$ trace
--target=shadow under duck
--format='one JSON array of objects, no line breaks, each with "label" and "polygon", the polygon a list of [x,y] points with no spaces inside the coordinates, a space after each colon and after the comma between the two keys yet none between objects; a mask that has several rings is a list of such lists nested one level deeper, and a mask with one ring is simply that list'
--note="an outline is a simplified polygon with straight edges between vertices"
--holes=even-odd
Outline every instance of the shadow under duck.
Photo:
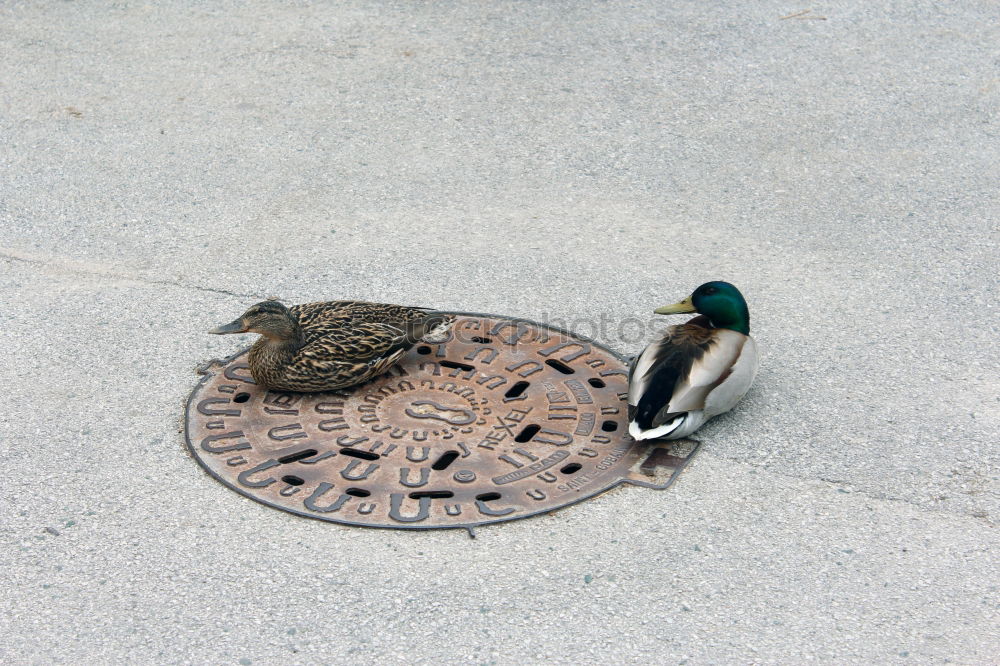
[{"label": "shadow under duck", "polygon": [[635,440],[683,438],[691,434],[712,417],[730,410],[748,392],[758,368],[757,345],[749,335],[749,311],[744,298],[736,287],[726,282],[715,281],[702,284],[686,300],[656,309],[655,314],[701,313],[685,323],[667,328],[661,338],[647,346],[631,365],[629,377],[629,433]]},{"label": "shadow under duck", "polygon": [[438,342],[445,337],[454,320],[454,316],[429,309],[358,301],[315,302],[287,307],[275,299],[254,304],[233,322],[208,331],[213,334],[257,333],[261,336],[250,349],[247,359],[253,380],[262,388],[299,392],[330,391],[363,383],[387,371],[418,341]]}]

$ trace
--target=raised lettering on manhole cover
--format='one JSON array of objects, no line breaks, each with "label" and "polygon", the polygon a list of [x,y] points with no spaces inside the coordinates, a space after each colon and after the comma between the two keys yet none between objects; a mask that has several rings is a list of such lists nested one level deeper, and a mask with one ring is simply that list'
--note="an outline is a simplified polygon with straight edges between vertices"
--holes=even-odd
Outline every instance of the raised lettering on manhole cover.
[{"label": "raised lettering on manhole cover", "polygon": [[250,377],[244,352],[209,366],[187,402],[186,431],[189,449],[207,471],[230,488],[270,506],[317,519],[355,525],[401,528],[465,527],[527,517],[586,499],[624,482],[665,489],[694,453],[689,444],[675,449],[637,444],[627,435],[627,368],[623,358],[597,343],[542,324],[487,315],[460,314],[448,343],[415,346],[395,369],[365,385],[338,392],[303,394],[260,390]]}]

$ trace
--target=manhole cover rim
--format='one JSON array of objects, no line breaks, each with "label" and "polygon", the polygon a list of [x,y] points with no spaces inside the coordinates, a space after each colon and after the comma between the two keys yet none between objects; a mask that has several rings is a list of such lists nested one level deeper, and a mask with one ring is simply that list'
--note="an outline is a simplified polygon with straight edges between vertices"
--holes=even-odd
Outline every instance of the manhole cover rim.
[{"label": "manhole cover rim", "polygon": [[[572,499],[553,507],[542,507],[535,511],[517,512],[510,516],[493,516],[487,519],[469,521],[457,524],[424,524],[412,523],[390,524],[354,521],[349,519],[328,517],[321,514],[312,513],[272,501],[248,491],[216,472],[199,453],[191,436],[192,412],[202,389],[214,376],[212,371],[215,367],[220,371],[250,350],[247,346],[222,359],[214,359],[200,365],[197,372],[202,376],[189,393],[185,406],[183,431],[187,450],[203,470],[224,487],[258,503],[290,514],[323,522],[376,529],[419,530],[468,529],[482,526],[519,520],[554,512],[610,491],[626,483],[654,489],[664,489],[671,485],[697,452],[697,447],[689,453],[684,461],[664,483],[655,483],[651,477],[637,478],[629,474],[624,474],[608,485],[579,493]],[[523,317],[512,317],[488,313],[448,310],[441,310],[449,314],[526,324],[595,346],[624,364],[627,370],[629,357],[592,338],[560,327],[542,323]]]}]

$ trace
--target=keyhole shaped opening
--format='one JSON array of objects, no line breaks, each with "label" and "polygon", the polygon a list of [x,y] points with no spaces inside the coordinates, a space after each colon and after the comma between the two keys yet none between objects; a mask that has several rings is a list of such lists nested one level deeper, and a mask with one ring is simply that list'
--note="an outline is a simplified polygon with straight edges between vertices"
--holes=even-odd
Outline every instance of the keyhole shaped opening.
[{"label": "keyhole shaped opening", "polygon": [[379,459],[379,455],[374,453],[350,448],[344,448],[340,449],[340,454],[347,456],[372,461]]},{"label": "keyhole shaped opening", "polygon": [[515,437],[515,441],[519,443],[529,442],[541,429],[539,425],[532,424],[527,426]]},{"label": "keyhole shaped opening", "polygon": [[523,394],[526,389],[530,386],[530,383],[526,381],[519,381],[512,386],[505,394],[505,398],[514,398],[519,396]]},{"label": "keyhole shaped opening", "polygon": [[287,464],[299,461],[314,456],[319,452],[315,449],[308,449],[285,456],[278,459],[278,462],[282,464]]},{"label": "keyhole shaped opening", "polygon": [[473,371],[475,370],[474,366],[467,364],[454,361],[444,360],[439,362],[442,367],[455,369],[459,369],[465,371]]},{"label": "keyhole shaped opening", "polygon": [[440,471],[445,469],[455,461],[459,457],[460,453],[457,451],[447,451],[440,456],[431,466],[433,470]]},{"label": "keyhole shaped opening", "polygon": [[409,493],[409,497],[413,499],[419,499],[424,497],[433,499],[438,498],[450,498],[454,496],[453,491],[417,491]]},{"label": "keyhole shaped opening", "polygon": [[564,374],[574,374],[575,370],[571,367],[561,361],[553,359],[550,359],[544,362],[551,367]]}]

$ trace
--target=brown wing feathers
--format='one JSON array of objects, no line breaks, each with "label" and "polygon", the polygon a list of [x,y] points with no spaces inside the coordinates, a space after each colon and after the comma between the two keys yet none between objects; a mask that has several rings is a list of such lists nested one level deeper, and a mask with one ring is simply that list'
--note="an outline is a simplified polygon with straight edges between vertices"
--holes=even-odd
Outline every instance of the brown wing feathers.
[{"label": "brown wing feathers", "polygon": [[302,346],[275,350],[268,348],[263,337],[256,345],[251,370],[256,364],[255,378],[259,375],[266,385],[280,389],[303,391],[329,390],[362,383],[388,370],[418,340],[430,329],[445,322],[452,317],[428,309],[357,301],[336,301],[293,305],[287,309],[295,319],[301,332]]}]

